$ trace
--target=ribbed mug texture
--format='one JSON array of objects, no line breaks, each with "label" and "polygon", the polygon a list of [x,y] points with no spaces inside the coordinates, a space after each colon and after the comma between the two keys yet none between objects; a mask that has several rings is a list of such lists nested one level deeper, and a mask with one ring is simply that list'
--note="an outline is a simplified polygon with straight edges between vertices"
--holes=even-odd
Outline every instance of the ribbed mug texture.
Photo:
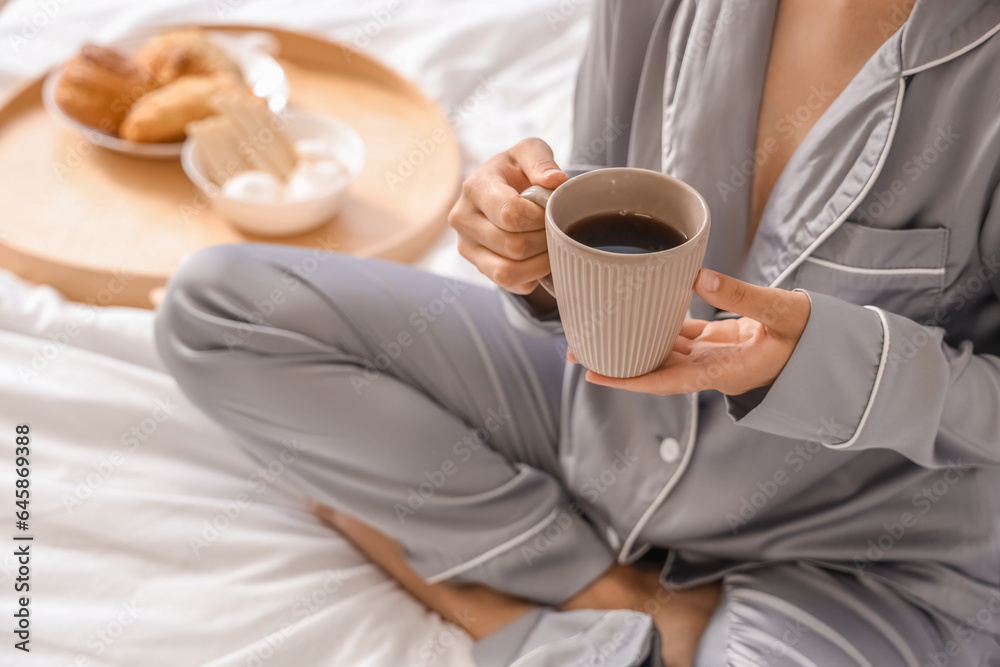
[{"label": "ribbed mug texture", "polygon": [[691,300],[694,282],[704,257],[708,235],[703,234],[680,246],[664,252],[640,256],[589,252],[574,245],[547,225],[547,240],[553,279],[567,342],[583,366],[603,375],[614,377],[632,377],[645,374],[659,367],[665,360],[681,328]]}]

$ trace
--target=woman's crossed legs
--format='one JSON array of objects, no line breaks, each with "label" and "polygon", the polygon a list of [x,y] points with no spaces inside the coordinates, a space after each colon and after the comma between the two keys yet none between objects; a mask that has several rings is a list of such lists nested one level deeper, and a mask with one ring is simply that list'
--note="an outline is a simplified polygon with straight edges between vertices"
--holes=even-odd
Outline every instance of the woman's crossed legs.
[{"label": "woman's crossed legs", "polygon": [[[637,609],[650,613],[663,639],[661,652],[668,665],[689,665],[708,621],[725,632],[715,640],[715,664],[831,665],[866,654],[880,658],[871,664],[912,664],[923,648],[937,650],[941,634],[924,614],[872,585],[795,564],[777,564],[729,585],[718,615],[719,585],[664,593],[656,573],[614,564],[614,554],[584,519],[567,522],[560,538],[540,557],[526,558],[518,548],[572,509],[561,479],[557,444],[564,357],[559,338],[530,338],[507,325],[496,293],[394,264],[287,246],[243,244],[208,247],[189,258],[174,276],[157,318],[156,335],[161,357],[188,397],[236,438],[249,454],[263,461],[282,460],[287,475],[318,503],[317,513],[349,537],[428,606],[463,626],[478,640],[544,607],[568,609]],[[782,638],[797,608],[818,621],[794,647]],[[891,616],[902,635],[887,624],[874,628],[848,620],[860,608]],[[612,659],[597,643],[588,649],[605,665],[654,663]],[[833,595],[849,600],[838,608]]]}]

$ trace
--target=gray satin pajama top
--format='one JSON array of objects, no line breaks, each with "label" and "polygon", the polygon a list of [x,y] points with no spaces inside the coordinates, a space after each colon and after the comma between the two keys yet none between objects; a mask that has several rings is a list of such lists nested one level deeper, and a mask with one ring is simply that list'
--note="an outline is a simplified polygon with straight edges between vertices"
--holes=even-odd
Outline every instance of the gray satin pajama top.
[{"label": "gray satin pajama top", "polygon": [[[585,383],[579,366],[567,370],[561,444],[571,484],[601,476],[621,450],[643,457],[602,493],[580,496],[621,562],[631,561],[651,544],[671,546],[663,580],[682,587],[767,561],[809,561],[887,584],[908,599],[958,621],[987,607],[1000,585],[1000,552],[997,541],[1000,483],[1000,128],[1000,2],[918,0],[908,21],[884,44],[817,122],[794,154],[774,188],[748,255],[744,257],[754,165],[768,159],[766,148],[755,155],[757,121],[776,0],[599,1],[591,36],[577,82],[572,169],[631,166],[661,170],[694,185],[708,200],[714,222],[705,266],[757,284],[808,291],[813,315],[794,354],[772,388],[728,400],[713,392],[668,398],[628,395]],[[523,330],[559,331],[559,322],[534,317],[511,295],[507,313]],[[1000,617],[993,612],[985,626],[994,650]],[[715,312],[695,297],[693,316],[712,318]],[[797,112],[804,118],[812,113],[808,97]],[[623,431],[621,415],[640,415]],[[593,433],[603,435],[604,447],[593,446]],[[1000,663],[996,649],[987,664]]]}]

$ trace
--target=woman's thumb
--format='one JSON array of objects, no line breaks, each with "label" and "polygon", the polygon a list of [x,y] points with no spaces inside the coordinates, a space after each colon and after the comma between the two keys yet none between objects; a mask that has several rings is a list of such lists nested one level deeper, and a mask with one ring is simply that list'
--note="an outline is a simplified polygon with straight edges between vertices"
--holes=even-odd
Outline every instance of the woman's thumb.
[{"label": "woman's thumb", "polygon": [[696,285],[697,293],[707,302],[716,308],[759,321],[770,323],[778,313],[787,310],[787,305],[784,301],[785,291],[778,289],[753,285],[708,269],[700,269]]},{"label": "woman's thumb", "polygon": [[541,139],[534,138],[521,141],[512,150],[513,156],[521,170],[527,177],[531,184],[554,188],[566,181],[568,177],[559,167],[555,161],[551,148]]}]

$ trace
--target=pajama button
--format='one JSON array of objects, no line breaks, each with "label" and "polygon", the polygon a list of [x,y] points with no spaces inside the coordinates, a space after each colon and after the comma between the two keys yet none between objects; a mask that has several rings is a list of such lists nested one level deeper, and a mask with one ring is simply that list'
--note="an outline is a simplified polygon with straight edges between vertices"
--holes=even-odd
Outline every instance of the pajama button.
[{"label": "pajama button", "polygon": [[680,458],[681,450],[678,440],[672,437],[668,437],[663,439],[660,445],[659,452],[662,460],[668,463],[674,463]]},{"label": "pajama button", "polygon": [[614,529],[609,526],[606,530],[606,534],[607,540],[609,544],[613,549],[617,550],[620,546],[620,539],[618,535]]}]

